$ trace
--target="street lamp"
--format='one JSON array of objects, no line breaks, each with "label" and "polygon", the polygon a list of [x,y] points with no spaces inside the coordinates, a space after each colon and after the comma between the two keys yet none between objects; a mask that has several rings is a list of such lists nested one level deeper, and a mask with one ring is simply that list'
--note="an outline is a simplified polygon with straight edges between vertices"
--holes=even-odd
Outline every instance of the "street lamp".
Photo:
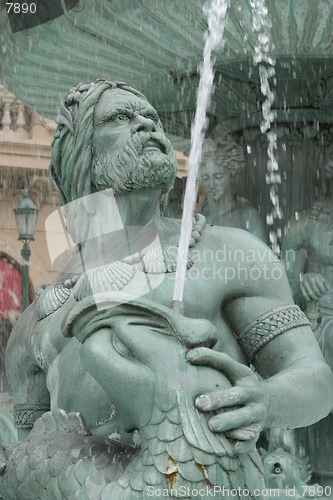
[{"label": "street lamp", "polygon": [[29,268],[28,264],[30,255],[29,241],[33,241],[36,224],[39,210],[30,198],[30,190],[24,189],[23,194],[23,198],[18,207],[14,210],[19,236],[18,240],[22,240],[24,243],[21,253],[23,259],[21,277],[22,277],[21,290],[21,312],[23,312],[28,305],[29,285]]}]

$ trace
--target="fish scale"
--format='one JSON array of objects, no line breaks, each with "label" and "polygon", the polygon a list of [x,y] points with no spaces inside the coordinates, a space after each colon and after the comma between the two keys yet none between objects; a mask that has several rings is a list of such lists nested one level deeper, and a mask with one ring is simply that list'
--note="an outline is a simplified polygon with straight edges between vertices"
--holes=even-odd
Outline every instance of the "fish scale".
[{"label": "fish scale", "polygon": [[[142,429],[142,449],[126,446],[114,441],[91,435],[86,427],[82,428],[82,418],[76,414],[77,426],[73,416],[59,410],[42,415],[46,425],[37,424],[25,442],[23,441],[15,445],[7,463],[7,469],[0,480],[1,492],[5,500],[50,500],[132,500],[139,499],[144,500],[147,496],[147,488],[153,485],[155,489],[168,490],[183,487],[193,490],[216,485],[235,488],[246,488],[248,480],[240,467],[239,459],[228,457],[218,457],[192,447],[188,444],[181,423],[178,424],[177,437],[170,442],[162,441],[151,452],[148,443],[158,440],[157,436],[145,442],[145,435],[151,435],[149,424]],[[251,485],[260,484],[261,475],[256,464],[257,458],[244,455],[240,463],[251,464]],[[154,428],[158,427],[165,422],[171,423],[168,417],[169,412],[158,411],[160,418],[153,414]],[[20,485],[13,498],[11,485],[14,478]],[[178,443],[178,459],[170,453],[173,443]],[[49,450],[57,451],[53,456],[45,457],[46,442]],[[176,411],[174,406],[170,411],[173,422],[177,421]],[[50,474],[44,473],[46,464]],[[253,474],[258,474],[257,480],[253,479]]]}]

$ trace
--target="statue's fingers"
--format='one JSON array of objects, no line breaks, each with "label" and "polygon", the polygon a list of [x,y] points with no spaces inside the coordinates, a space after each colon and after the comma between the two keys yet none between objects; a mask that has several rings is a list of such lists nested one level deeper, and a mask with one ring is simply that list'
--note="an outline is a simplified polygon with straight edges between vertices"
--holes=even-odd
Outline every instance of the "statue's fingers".
[{"label": "statue's fingers", "polygon": [[307,288],[308,295],[313,299],[316,299],[321,297],[321,293],[317,285],[317,280],[315,279],[311,279],[311,280],[306,282],[305,285]]},{"label": "statue's fingers", "polygon": [[328,291],[331,289],[331,285],[328,281],[328,280],[325,279],[323,283],[323,284],[326,289],[326,291]]},{"label": "statue's fingers", "polygon": [[311,281],[311,289],[318,299],[319,298],[321,297],[323,293],[321,288],[322,280],[320,276],[318,275],[313,279]]},{"label": "statue's fingers", "polygon": [[248,426],[254,423],[256,419],[255,411],[250,407],[243,407],[232,411],[226,411],[214,416],[209,420],[208,424],[210,429],[214,432],[224,432]]},{"label": "statue's fingers", "polygon": [[242,428],[241,428],[226,432],[226,436],[230,438],[235,439],[242,441],[246,441],[251,440],[257,438],[262,429],[262,427],[258,424],[252,424],[252,425]]},{"label": "statue's fingers", "polygon": [[306,301],[310,301],[311,299],[308,294],[303,284],[303,281],[300,285],[300,289],[303,296]]},{"label": "statue's fingers", "polygon": [[316,300],[321,297],[319,296],[318,298],[317,296],[313,290],[311,285],[307,282],[304,281],[301,286],[301,289],[304,297],[307,301],[312,300]]},{"label": "statue's fingers", "polygon": [[247,403],[249,399],[248,391],[242,387],[233,387],[227,390],[212,392],[198,396],[195,401],[195,404],[198,409],[205,412],[217,410],[224,408],[231,410],[237,409],[241,407]]},{"label": "statue's fingers", "polygon": [[319,289],[321,293],[321,295],[325,294],[326,292],[330,290],[331,287],[330,286],[329,282],[325,279],[321,277],[321,279],[318,278],[317,280],[317,284]]},{"label": "statue's fingers", "polygon": [[210,366],[225,374],[232,382],[236,382],[240,379],[249,377],[253,380],[254,375],[251,369],[245,365],[236,361],[226,354],[203,347],[194,349],[188,352],[187,356],[187,360],[193,364]]}]

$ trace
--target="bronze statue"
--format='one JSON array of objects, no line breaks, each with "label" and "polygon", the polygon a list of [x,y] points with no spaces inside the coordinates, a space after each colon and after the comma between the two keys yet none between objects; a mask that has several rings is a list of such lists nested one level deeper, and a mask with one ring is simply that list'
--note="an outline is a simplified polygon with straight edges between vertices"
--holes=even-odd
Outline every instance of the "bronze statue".
[{"label": "bronze statue", "polygon": [[[0,450],[0,492],[6,498],[15,495],[15,500],[54,498],[147,499],[159,490],[169,492],[189,488],[187,498],[195,498],[193,487],[220,488],[217,499],[223,497],[222,487],[237,490],[235,497],[260,496],[263,475],[262,466],[255,444],[262,427],[294,427],[308,425],[327,415],[333,404],[332,375],[322,356],[304,313],[294,304],[282,264],[266,245],[246,231],[205,225],[205,218],[199,215],[194,218],[184,295],[184,316],[168,308],[172,300],[180,220],[161,217],[160,205],[173,183],[176,173],[175,157],[156,112],[142,94],[124,84],[101,79],[93,83],[83,83],[72,89],[61,107],[54,141],[50,175],[58,188],[65,211],[68,231],[76,244],[72,257],[58,277],[25,312],[15,326],[8,345],[7,369],[15,400],[15,418],[22,440],[14,448]],[[263,377],[260,382],[250,367],[250,362]],[[141,448],[137,431],[141,432]]]}]

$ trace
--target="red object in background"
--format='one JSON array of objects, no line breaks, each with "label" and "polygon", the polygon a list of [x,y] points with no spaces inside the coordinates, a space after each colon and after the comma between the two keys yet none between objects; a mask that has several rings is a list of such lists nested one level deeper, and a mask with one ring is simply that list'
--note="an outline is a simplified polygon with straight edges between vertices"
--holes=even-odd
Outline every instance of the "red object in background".
[{"label": "red object in background", "polygon": [[10,319],[12,321],[16,320],[20,315],[21,299],[21,274],[15,267],[6,260],[0,258],[0,318]]}]

